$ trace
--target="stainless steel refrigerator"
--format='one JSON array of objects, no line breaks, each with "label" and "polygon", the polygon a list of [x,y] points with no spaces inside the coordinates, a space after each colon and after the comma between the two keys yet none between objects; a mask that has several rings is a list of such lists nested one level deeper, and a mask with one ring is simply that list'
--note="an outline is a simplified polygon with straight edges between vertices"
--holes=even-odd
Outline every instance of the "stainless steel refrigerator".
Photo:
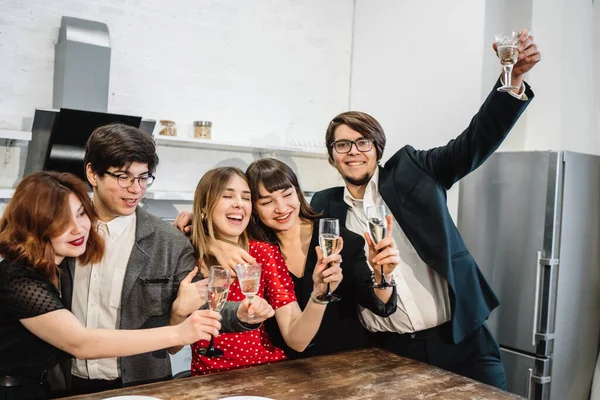
[{"label": "stainless steel refrigerator", "polygon": [[533,399],[571,400],[588,399],[598,350],[600,323],[600,157],[569,152],[508,152],[495,154],[474,172],[460,182],[458,227],[471,253],[502,303],[490,316],[488,325],[501,346],[502,361],[506,371],[508,391]]}]

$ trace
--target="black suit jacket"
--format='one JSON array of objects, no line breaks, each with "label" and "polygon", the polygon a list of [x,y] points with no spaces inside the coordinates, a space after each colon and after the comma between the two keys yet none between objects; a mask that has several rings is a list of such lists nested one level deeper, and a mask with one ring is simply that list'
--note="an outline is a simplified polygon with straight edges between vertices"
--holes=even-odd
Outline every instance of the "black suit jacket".
[{"label": "black suit jacket", "polygon": [[[499,302],[466,247],[449,213],[446,202],[446,192],[453,184],[483,163],[499,146],[533,97],[530,87],[526,85],[527,101],[518,100],[507,93],[497,92],[494,88],[465,131],[445,146],[423,151],[416,150],[410,146],[405,146],[392,156],[379,171],[378,191],[423,261],[448,281],[451,307],[453,340],[457,343],[482,325]],[[343,186],[319,191],[312,197],[311,205],[326,216],[339,218],[341,224],[345,225],[348,206],[343,200]]]}]

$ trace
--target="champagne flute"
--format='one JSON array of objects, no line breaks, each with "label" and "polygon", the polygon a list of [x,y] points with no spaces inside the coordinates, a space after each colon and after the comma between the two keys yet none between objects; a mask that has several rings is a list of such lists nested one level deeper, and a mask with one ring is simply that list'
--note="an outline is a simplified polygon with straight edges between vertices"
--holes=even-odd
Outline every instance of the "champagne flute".
[{"label": "champagne flute", "polygon": [[[261,277],[262,267],[261,263],[242,263],[235,266],[236,271],[241,291],[246,297],[250,299],[250,304],[252,304],[259,289]],[[251,321],[255,315],[248,315]]]},{"label": "champagne flute", "polygon": [[[379,205],[377,206],[368,206],[366,210],[366,214],[368,222],[369,231],[369,235],[374,244],[376,244],[387,236],[387,223],[386,218],[387,212],[384,205]],[[373,288],[385,288],[395,286],[395,283],[388,283],[385,277],[383,264],[381,266],[381,271],[382,279],[380,284],[374,284]]]},{"label": "champagne flute", "polygon": [[517,47],[521,33],[513,31],[510,36],[505,36],[501,34],[496,34],[495,39],[497,46],[497,51],[500,62],[503,68],[504,78],[504,85],[496,89],[502,92],[507,92],[519,89],[519,87],[513,86],[511,82],[511,77],[513,66],[517,63],[519,54]]},{"label": "champagne flute", "polygon": [[[210,267],[208,287],[208,300],[209,308],[213,311],[220,312],[226,301],[230,284],[230,270],[217,265],[215,265]],[[211,340],[208,348],[200,349],[198,354],[213,358],[218,358],[224,355],[223,351],[214,347],[214,337],[212,335]]]},{"label": "champagne flute", "polygon": [[[325,258],[330,255],[337,249],[340,235],[339,220],[334,218],[322,218],[319,222],[319,244]],[[340,300],[341,297],[332,293],[330,289],[330,283],[327,283],[327,294],[318,294],[317,299],[321,301],[327,301],[331,302]]]}]

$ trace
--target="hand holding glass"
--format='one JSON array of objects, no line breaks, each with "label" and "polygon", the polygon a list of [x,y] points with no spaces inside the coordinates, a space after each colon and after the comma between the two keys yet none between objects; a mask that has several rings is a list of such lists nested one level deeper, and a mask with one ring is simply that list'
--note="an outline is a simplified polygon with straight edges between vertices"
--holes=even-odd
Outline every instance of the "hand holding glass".
[{"label": "hand holding glass", "polygon": [[[230,284],[230,270],[219,266],[211,266],[210,269],[208,287],[208,303],[211,310],[216,312],[220,312],[226,301]],[[223,351],[214,347],[214,337],[211,336],[211,340],[208,348],[200,349],[199,353],[204,356],[217,358],[223,356]]]},{"label": "hand holding glass", "polygon": [[[337,249],[340,235],[339,220],[332,218],[322,218],[319,222],[319,244],[325,258],[332,254]],[[340,300],[341,297],[332,293],[330,289],[330,284],[327,282],[327,294],[318,294],[317,299],[321,301],[327,301],[331,302]]]},{"label": "hand holding glass", "polygon": [[495,34],[495,41],[497,45],[497,51],[500,62],[503,68],[503,74],[504,85],[496,89],[502,92],[506,92],[519,89],[519,87],[513,86],[511,82],[511,78],[513,67],[516,64],[518,60],[519,53],[517,49],[521,33],[513,31],[510,36],[506,36],[499,34]]},{"label": "hand holding glass", "polygon": [[[245,263],[241,264],[237,264],[235,267],[241,291],[246,297],[250,299],[250,304],[252,304],[259,289],[262,269],[262,265],[259,263]],[[255,316],[250,314],[247,316],[251,319]]]},{"label": "hand holding glass", "polygon": [[[369,231],[369,235],[374,244],[376,244],[387,236],[387,223],[386,218],[387,212],[384,205],[380,205],[378,206],[368,206],[366,210],[366,214],[368,222]],[[382,278],[380,284],[374,284],[373,288],[386,288],[395,286],[395,283],[388,283],[385,277],[383,264],[381,266],[381,272]]]}]

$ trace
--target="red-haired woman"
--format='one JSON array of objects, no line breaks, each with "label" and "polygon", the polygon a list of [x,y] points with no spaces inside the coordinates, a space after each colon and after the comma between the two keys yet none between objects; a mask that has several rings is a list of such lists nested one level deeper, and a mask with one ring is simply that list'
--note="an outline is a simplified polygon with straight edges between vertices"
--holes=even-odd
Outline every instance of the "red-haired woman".
[{"label": "red-haired woman", "polygon": [[90,359],[132,355],[209,339],[211,335],[218,336],[220,327],[219,314],[208,310],[196,311],[181,325],[150,329],[122,331],[85,328],[62,304],[58,265],[67,257],[78,257],[83,263],[98,262],[103,254],[103,242],[94,229],[90,229],[96,222],[96,216],[83,182],[71,174],[51,172],[37,172],[24,178],[18,186],[0,221],[0,256],[4,258],[0,263],[0,358],[0,400],[48,398],[50,389],[45,381],[46,371],[56,365],[61,358],[71,355],[81,359]]}]

